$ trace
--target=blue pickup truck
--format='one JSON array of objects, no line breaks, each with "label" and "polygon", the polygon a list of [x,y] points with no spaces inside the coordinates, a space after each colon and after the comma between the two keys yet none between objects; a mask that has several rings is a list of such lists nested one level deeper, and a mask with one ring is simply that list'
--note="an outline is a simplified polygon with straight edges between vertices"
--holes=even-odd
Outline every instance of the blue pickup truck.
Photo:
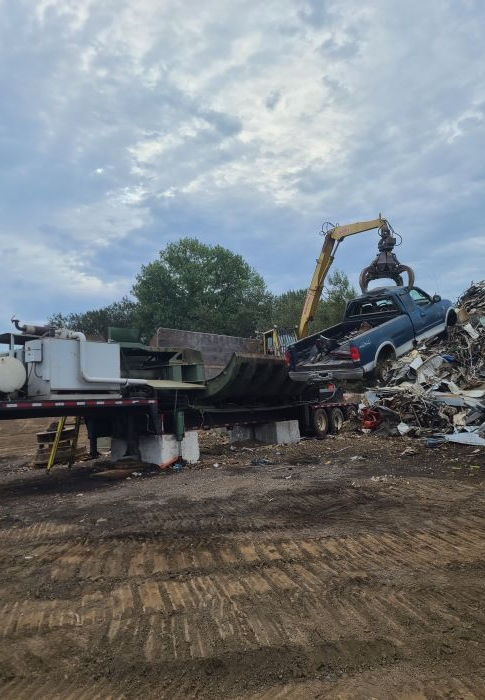
[{"label": "blue pickup truck", "polygon": [[381,382],[385,381],[389,367],[396,358],[406,354],[421,342],[445,332],[448,327],[456,324],[457,316],[451,301],[442,299],[439,295],[430,296],[418,287],[391,286],[371,290],[347,303],[343,322],[304,338],[289,346],[287,353],[287,361],[292,379],[320,382],[339,380],[357,381],[365,378]]}]

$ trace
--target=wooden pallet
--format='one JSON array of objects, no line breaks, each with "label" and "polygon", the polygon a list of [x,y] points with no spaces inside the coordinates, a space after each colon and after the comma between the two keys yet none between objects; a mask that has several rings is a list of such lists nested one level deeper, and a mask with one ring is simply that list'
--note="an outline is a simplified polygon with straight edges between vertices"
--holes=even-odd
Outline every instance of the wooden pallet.
[{"label": "wooden pallet", "polygon": [[[42,448],[38,449],[33,462],[33,466],[37,468],[43,468],[47,466],[51,452],[50,448]],[[68,463],[71,453],[71,445],[70,443],[66,446],[59,446],[56,456],[54,460],[54,464]],[[85,447],[77,447],[74,456],[74,460],[78,461],[87,457],[88,455],[87,451]]]},{"label": "wooden pallet", "polygon": [[[48,466],[57,431],[57,423],[51,423],[47,430],[37,433],[37,451],[32,465],[36,468],[43,468]],[[62,431],[53,463],[54,464],[68,463],[72,455],[73,441],[77,439],[75,426],[67,425]],[[85,446],[76,446],[73,456],[74,462],[87,457],[87,451]]]}]

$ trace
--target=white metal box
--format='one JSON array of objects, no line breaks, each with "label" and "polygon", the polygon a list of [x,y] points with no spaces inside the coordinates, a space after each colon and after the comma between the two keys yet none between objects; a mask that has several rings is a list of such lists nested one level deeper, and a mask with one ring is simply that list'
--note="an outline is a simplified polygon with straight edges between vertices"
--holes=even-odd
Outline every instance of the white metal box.
[{"label": "white metal box", "polygon": [[120,385],[120,360],[119,348],[118,344],[55,338],[44,338],[28,341],[25,346],[25,360],[27,364],[28,386],[28,395],[33,398],[47,397],[57,393],[109,392],[119,391]]}]

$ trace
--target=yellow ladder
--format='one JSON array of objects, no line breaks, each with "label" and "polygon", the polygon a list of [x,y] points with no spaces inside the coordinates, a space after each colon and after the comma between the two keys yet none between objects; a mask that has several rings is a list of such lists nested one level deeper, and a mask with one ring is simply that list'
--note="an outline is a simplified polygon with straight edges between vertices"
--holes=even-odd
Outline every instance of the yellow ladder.
[{"label": "yellow ladder", "polygon": [[[58,422],[56,433],[51,449],[46,469],[49,473],[54,463],[62,434],[66,425],[66,417],[62,417]],[[74,434],[71,443],[71,447],[69,456],[68,467],[71,468],[75,458],[76,453],[80,427],[82,418],[79,416],[75,418],[74,429]]]}]

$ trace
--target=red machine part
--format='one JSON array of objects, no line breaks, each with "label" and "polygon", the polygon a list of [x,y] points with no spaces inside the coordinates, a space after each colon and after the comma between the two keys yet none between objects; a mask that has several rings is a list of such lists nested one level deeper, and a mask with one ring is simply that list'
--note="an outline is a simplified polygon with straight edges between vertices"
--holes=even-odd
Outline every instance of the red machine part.
[{"label": "red machine part", "polygon": [[382,421],[382,417],[379,412],[367,407],[361,408],[362,428],[366,430],[375,430],[379,426]]}]

